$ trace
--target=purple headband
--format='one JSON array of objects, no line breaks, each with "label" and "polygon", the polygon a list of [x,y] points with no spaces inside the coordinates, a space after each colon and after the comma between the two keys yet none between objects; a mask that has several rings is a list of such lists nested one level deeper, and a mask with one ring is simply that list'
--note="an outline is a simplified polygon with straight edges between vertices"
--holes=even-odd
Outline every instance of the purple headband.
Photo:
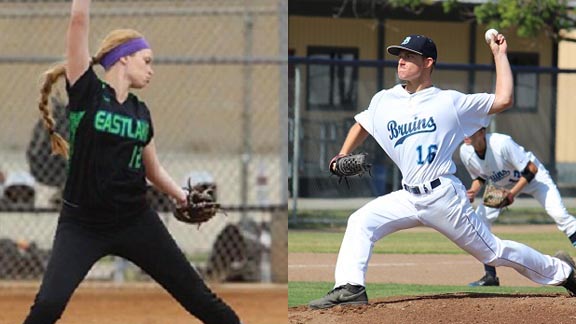
[{"label": "purple headband", "polygon": [[147,41],[143,38],[136,38],[121,44],[114,48],[103,56],[100,60],[100,64],[107,70],[122,57],[127,56],[143,49],[149,49],[150,47]]}]

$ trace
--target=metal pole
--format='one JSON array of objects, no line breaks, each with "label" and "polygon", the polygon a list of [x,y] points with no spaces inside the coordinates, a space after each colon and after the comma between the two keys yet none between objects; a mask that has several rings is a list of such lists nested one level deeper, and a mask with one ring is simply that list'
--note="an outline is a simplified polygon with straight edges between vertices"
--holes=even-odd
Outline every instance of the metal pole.
[{"label": "metal pole", "polygon": [[[288,142],[288,67],[287,63],[288,47],[288,25],[287,21],[288,13],[288,0],[278,0],[279,42],[279,58],[283,61],[280,65],[279,111],[280,129],[281,130],[279,148],[281,169],[279,182],[281,203],[285,206],[288,206]],[[288,255],[287,251],[288,245],[288,209],[280,210],[271,214],[272,219],[271,224],[271,255],[270,260],[272,268],[272,282],[285,283],[288,281]]]},{"label": "metal pole", "polygon": [[295,86],[294,103],[294,115],[293,148],[292,171],[292,191],[293,195],[292,199],[293,203],[292,208],[292,218],[293,222],[297,222],[297,202],[299,195],[299,172],[300,150],[300,98],[300,68],[296,66],[295,71],[295,78],[294,82]]},{"label": "metal pole", "polygon": [[280,135],[280,155],[281,159],[280,178],[280,193],[281,203],[287,206],[288,202],[288,188],[287,183],[283,183],[283,181],[287,181],[288,177],[288,103],[288,66],[287,62],[288,48],[288,24],[287,20],[288,12],[288,5],[287,0],[279,0],[279,9],[278,13],[279,17],[279,57],[283,59],[283,63],[279,65],[280,72],[279,105],[280,110],[279,115],[281,132]]},{"label": "metal pole", "polygon": [[[244,97],[242,118],[243,142],[243,152],[241,160],[241,202],[242,206],[246,206],[248,203],[248,191],[249,165],[252,159],[251,136],[251,103],[252,81],[252,66],[250,59],[243,65],[243,97]],[[251,12],[249,11],[248,4],[246,4],[246,11],[244,17],[244,55],[246,58],[252,58],[253,28],[253,17]],[[241,213],[242,220],[246,219],[246,210],[243,209]]]}]

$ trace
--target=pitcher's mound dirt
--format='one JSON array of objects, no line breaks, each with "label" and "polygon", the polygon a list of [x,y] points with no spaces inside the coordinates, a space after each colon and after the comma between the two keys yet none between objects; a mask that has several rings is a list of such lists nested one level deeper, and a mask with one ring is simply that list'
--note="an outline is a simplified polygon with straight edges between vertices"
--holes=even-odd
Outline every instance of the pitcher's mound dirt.
[{"label": "pitcher's mound dirt", "polygon": [[565,294],[498,294],[476,293],[452,293],[428,296],[413,296],[395,297],[373,300],[367,305],[359,306],[338,306],[324,310],[312,310],[305,306],[300,306],[289,309],[289,324],[325,324],[330,323],[349,324],[358,324],[391,323],[397,324],[430,323],[441,323],[445,324],[459,323],[463,324],[480,323],[493,324],[550,323],[561,324],[576,323],[576,298],[572,298]]}]

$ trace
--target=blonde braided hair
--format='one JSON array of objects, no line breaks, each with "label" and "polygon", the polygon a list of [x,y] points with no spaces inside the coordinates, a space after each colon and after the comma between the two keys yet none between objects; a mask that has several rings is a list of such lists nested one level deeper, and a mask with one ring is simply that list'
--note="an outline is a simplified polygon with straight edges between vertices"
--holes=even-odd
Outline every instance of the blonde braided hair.
[{"label": "blonde braided hair", "polygon": [[[49,131],[52,154],[58,154],[68,159],[69,149],[69,144],[62,136],[55,131],[56,125],[49,103],[49,98],[54,85],[61,77],[65,75],[66,67],[66,63],[59,63],[43,73],[44,80],[40,92],[40,97],[38,106],[44,126]],[[118,29],[109,33],[102,41],[99,49],[96,54],[91,60],[90,65],[98,64],[103,56],[119,45],[133,39],[143,37],[141,33],[131,29]]]}]

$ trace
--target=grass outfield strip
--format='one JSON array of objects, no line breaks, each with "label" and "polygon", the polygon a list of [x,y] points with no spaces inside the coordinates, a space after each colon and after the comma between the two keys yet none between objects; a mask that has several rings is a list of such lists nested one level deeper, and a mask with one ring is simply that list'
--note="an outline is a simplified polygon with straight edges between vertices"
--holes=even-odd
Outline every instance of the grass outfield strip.
[{"label": "grass outfield strip", "polygon": [[[434,285],[367,283],[369,300],[373,300],[391,296],[413,296],[441,294],[459,292],[471,292],[511,294],[517,293],[532,294],[567,293],[563,287],[544,286],[540,287],[479,287]],[[460,248],[436,231],[424,228],[417,228],[394,233],[377,242],[373,253],[402,254],[466,254]],[[553,254],[559,250],[566,250],[572,254],[574,249],[565,235],[557,229],[555,225],[500,225],[493,228],[494,233],[500,238],[522,242],[546,254]],[[289,230],[289,253],[303,252],[324,253],[338,253],[344,232],[344,228],[325,228],[315,230]],[[320,298],[333,288],[333,282],[289,282],[288,305],[292,307],[300,305],[306,305],[309,301]]]},{"label": "grass outfield strip", "polygon": [[[289,229],[317,229],[342,228],[346,226],[347,218],[356,210],[298,210],[296,217],[299,222],[293,222],[292,216],[290,216]],[[519,207],[514,205],[503,211],[494,224],[497,225],[530,224],[554,224],[554,220],[550,217],[542,207]],[[576,208],[566,208],[571,215],[576,215]],[[292,215],[292,210],[289,210],[289,214]]]},{"label": "grass outfield strip", "polygon": [[[391,296],[412,296],[442,294],[446,293],[463,292],[490,293],[513,294],[523,293],[528,294],[567,293],[563,287],[546,286],[538,287],[478,287],[456,286],[419,285],[391,284],[367,283],[367,291],[369,300],[374,300],[380,298]],[[291,307],[302,305],[306,305],[309,301],[320,298],[333,288],[333,283],[323,282],[289,282],[288,286],[289,290],[288,295],[288,306]]]},{"label": "grass outfield strip", "polygon": [[[402,254],[466,254],[459,248],[441,234],[433,230],[423,228],[416,230],[407,230],[394,233],[377,242],[374,248],[374,253]],[[520,242],[547,254],[552,254],[561,249],[570,251],[574,249],[565,235],[554,226],[530,225],[532,228],[541,229],[522,232],[517,231],[517,226],[511,225],[494,227],[494,231],[499,238]],[[289,230],[288,236],[289,246],[289,253],[307,252],[316,253],[337,253],[344,235],[343,230],[336,231],[302,230]]]}]

